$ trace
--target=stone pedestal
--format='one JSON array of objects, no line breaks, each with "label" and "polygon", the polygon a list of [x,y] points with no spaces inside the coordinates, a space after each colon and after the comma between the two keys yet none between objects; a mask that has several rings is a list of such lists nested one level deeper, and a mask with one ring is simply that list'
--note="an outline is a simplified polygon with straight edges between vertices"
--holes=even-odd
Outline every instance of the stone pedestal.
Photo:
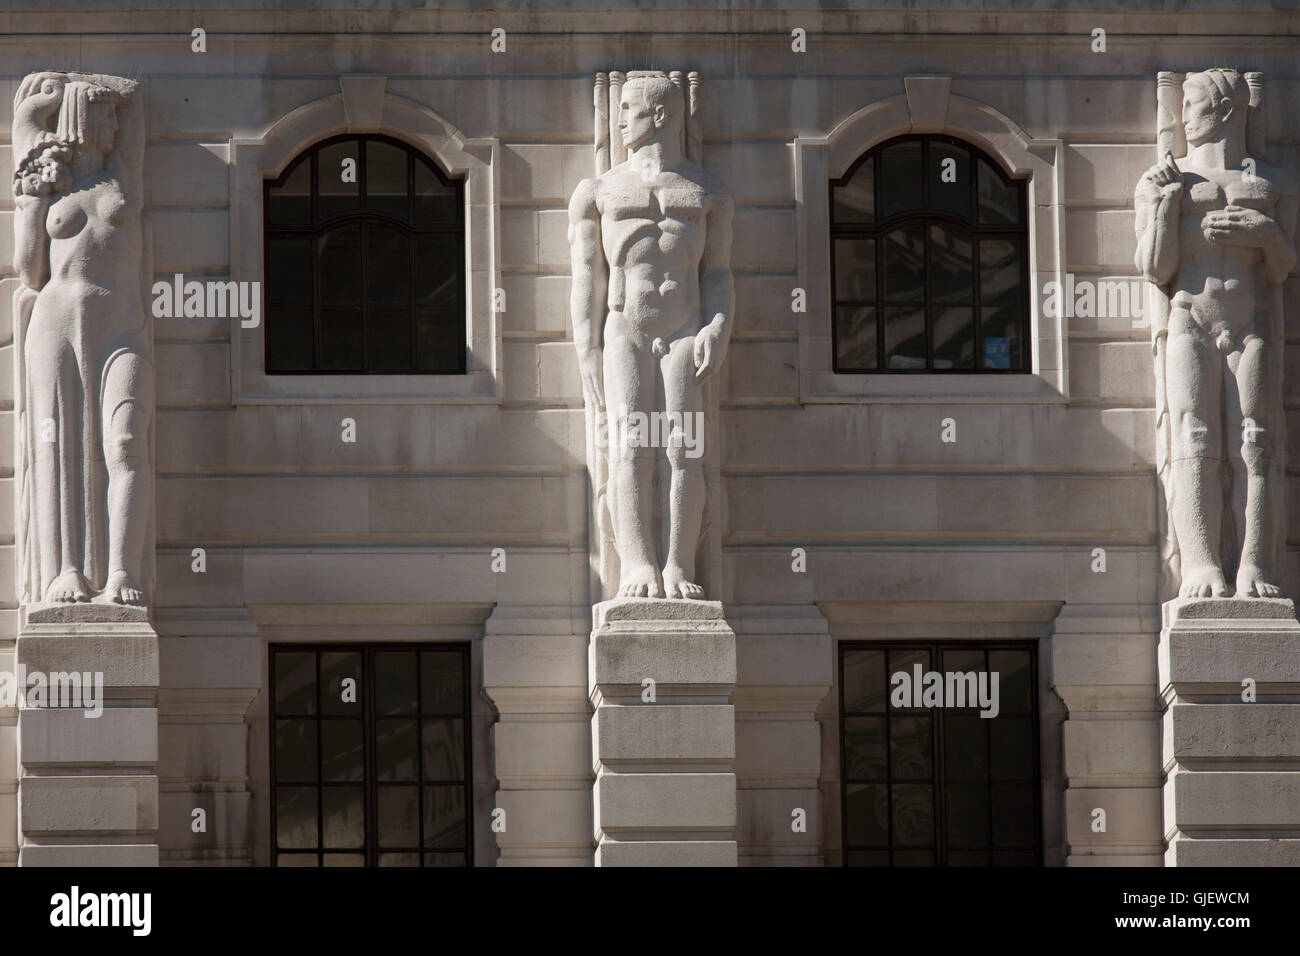
[{"label": "stone pedestal", "polygon": [[1164,820],[1167,865],[1189,866],[1300,865],[1300,690],[1300,627],[1290,600],[1175,600],[1166,604],[1159,653],[1159,678],[1163,702]]},{"label": "stone pedestal", "polygon": [[[33,605],[22,610],[16,648],[17,671],[29,692],[18,712],[19,866],[156,866],[158,862],[158,720],[156,704],[159,681],[158,638],[143,609],[109,605]],[[65,706],[73,695],[65,693],[60,701],[56,687],[79,690],[86,683],[97,704],[92,709]],[[30,690],[36,674],[45,677],[46,698],[38,701]],[[70,702],[86,703],[84,694]]]},{"label": "stone pedestal", "polygon": [[736,682],[736,639],[718,602],[653,599],[622,599],[596,604],[588,661],[594,769],[594,824],[597,866],[736,866],[738,857],[733,690]]}]

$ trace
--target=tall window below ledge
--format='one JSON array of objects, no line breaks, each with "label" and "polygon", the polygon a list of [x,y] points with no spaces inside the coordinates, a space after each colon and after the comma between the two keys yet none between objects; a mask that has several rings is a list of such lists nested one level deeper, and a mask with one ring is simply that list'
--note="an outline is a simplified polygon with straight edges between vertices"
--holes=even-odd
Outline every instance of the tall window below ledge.
[{"label": "tall window below ledge", "polygon": [[464,203],[462,181],[448,178],[432,161],[398,140],[375,135],[337,137],[318,143],[296,158],[278,179],[266,182],[264,192],[264,264],[266,373],[271,374],[376,374],[461,373],[466,372]]},{"label": "tall window below ledge", "polygon": [[904,136],[882,143],[859,158],[843,178],[830,183],[834,371],[839,372],[1010,373],[1030,371],[1028,242],[1025,182],[1005,176],[995,161],[976,148],[949,136]]}]

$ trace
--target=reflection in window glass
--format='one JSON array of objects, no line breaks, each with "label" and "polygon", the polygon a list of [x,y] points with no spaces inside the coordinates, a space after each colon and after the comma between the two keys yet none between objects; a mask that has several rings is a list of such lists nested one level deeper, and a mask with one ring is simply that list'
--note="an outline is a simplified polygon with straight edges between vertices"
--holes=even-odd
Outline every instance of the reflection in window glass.
[{"label": "reflection in window glass", "polygon": [[1027,229],[1022,215],[1026,183],[1004,178],[997,166],[974,147],[945,136],[919,135],[899,138],[877,146],[831,187],[833,366],[836,372],[1026,372],[1030,370]]},{"label": "reflection in window glass", "polygon": [[291,163],[281,178],[265,184],[265,334],[266,371],[271,374],[333,373],[342,374],[462,374],[466,369],[464,182],[443,176],[431,161],[403,143],[378,136],[343,136],[318,144]]},{"label": "reflection in window glass", "polygon": [[442,644],[393,647],[279,646],[271,647],[273,768],[272,832],[277,866],[468,866],[470,847],[467,646]]},{"label": "reflection in window glass", "polygon": [[[1037,866],[1041,860],[1037,709],[1034,648],[1027,644],[843,642],[839,654],[844,861],[847,866]],[[998,715],[982,718],[978,691],[970,699],[955,692],[959,679],[974,688],[983,673],[986,696],[991,684],[990,671],[998,674]],[[937,674],[939,696],[927,703],[910,692],[915,680],[924,687]]]}]

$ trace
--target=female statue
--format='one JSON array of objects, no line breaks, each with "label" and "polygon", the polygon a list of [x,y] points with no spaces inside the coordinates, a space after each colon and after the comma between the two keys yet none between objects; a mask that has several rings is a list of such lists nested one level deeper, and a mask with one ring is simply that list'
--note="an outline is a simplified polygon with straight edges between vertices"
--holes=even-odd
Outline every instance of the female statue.
[{"label": "female statue", "polygon": [[145,603],[152,518],[151,422],[153,405],[151,334],[143,293],[141,224],[143,123],[134,81],[99,75],[45,72],[26,76],[15,95],[12,142],[15,168],[15,267],[21,282],[14,299],[15,343],[19,373],[15,386],[19,518],[17,532],[22,601]]}]

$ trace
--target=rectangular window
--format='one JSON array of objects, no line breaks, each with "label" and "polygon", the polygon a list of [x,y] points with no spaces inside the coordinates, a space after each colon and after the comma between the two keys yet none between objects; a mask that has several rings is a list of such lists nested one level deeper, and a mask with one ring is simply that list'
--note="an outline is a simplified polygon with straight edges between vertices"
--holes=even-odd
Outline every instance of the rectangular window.
[{"label": "rectangular window", "polygon": [[1036,647],[1032,643],[910,642],[842,642],[839,663],[843,847],[846,866],[1037,866],[1042,864]]},{"label": "rectangular window", "polygon": [[295,644],[270,647],[272,826],[276,866],[468,866],[472,849],[468,644],[377,645]]}]

